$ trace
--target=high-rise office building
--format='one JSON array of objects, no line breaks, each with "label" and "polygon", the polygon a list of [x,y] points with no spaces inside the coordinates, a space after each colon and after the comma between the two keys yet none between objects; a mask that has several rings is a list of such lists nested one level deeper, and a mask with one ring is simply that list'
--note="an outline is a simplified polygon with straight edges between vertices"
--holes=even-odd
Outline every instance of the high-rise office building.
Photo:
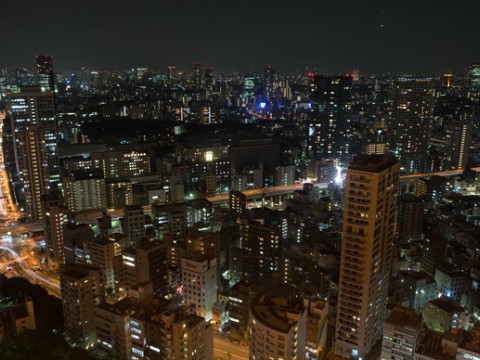
[{"label": "high-rise office building", "polygon": [[206,68],[205,69],[205,89],[209,94],[213,89],[213,69],[209,67],[208,67]]},{"label": "high-rise office building", "polygon": [[48,259],[55,263],[61,263],[65,262],[64,245],[63,226],[68,220],[67,216],[68,210],[64,203],[64,199],[58,191],[54,193],[48,194],[42,196],[43,213],[44,233],[48,251]]},{"label": "high-rise office building", "polygon": [[63,231],[64,262],[67,264],[80,264],[89,263],[88,259],[85,258],[85,244],[95,239],[95,233],[90,225],[82,223],[78,224],[73,222],[68,222],[63,225],[62,231]]},{"label": "high-rise office building", "polygon": [[41,195],[48,194],[53,184],[59,181],[59,169],[57,151],[57,139],[53,97],[51,92],[43,92],[37,88],[23,88],[21,92],[9,94],[9,103],[13,133],[14,149],[17,173],[23,185],[23,193],[27,217],[31,221],[37,221],[43,218],[41,202]]},{"label": "high-rise office building", "polygon": [[87,243],[88,251],[90,258],[90,262],[94,265],[102,269],[103,278],[103,282],[108,292],[113,292],[116,287],[116,281],[114,271],[115,268],[114,263],[116,257],[121,256],[122,244],[113,236],[111,237],[99,237],[94,240]]},{"label": "high-rise office building", "polygon": [[397,236],[398,235],[400,242],[409,242],[420,241],[422,238],[422,228],[424,216],[425,204],[425,198],[416,196],[409,194],[402,194],[399,199]]},{"label": "high-rise office building", "polygon": [[467,164],[470,150],[470,146],[472,142],[471,136],[472,132],[472,123],[471,119],[466,113],[457,120],[453,120],[445,125],[446,157],[445,170],[464,170]]},{"label": "high-rise office building", "polygon": [[480,63],[471,63],[467,68],[466,81],[466,87],[465,85],[466,93],[466,97],[470,100],[477,103],[480,99]]},{"label": "high-rise office building", "polygon": [[145,238],[146,234],[145,221],[145,215],[143,207],[139,205],[131,205],[125,207],[124,212],[124,216],[125,228],[124,233],[128,236],[130,244],[134,244],[139,243],[141,239]]},{"label": "high-rise office building", "polygon": [[167,80],[169,85],[173,85],[175,81],[177,78],[177,71],[175,66],[169,66],[168,69],[168,75]]},{"label": "high-rise office building", "polygon": [[274,97],[274,82],[276,78],[277,74],[275,70],[275,68],[274,70],[270,64],[264,71],[264,96],[265,100],[270,101],[272,101]]},{"label": "high-rise office building", "polygon": [[161,297],[168,295],[167,249],[167,244],[163,242],[157,241],[150,242],[144,241],[123,250],[122,255],[123,279],[119,279],[121,287],[127,290],[134,288],[142,283],[151,282],[153,287],[153,295]]},{"label": "high-rise office building", "polygon": [[467,81],[467,89],[477,89],[477,91],[480,87],[480,63],[471,63],[467,68],[467,77],[466,75]]},{"label": "high-rise office building", "polygon": [[184,291],[183,300],[184,304],[194,309],[197,315],[204,317],[209,322],[212,318],[212,310],[213,306],[217,300],[217,259],[208,257],[203,255],[189,255],[181,259],[181,263],[182,281],[184,285]]},{"label": "high-rise office building", "polygon": [[55,89],[55,80],[53,68],[53,58],[49,55],[36,55],[36,70],[39,81],[39,85],[43,88],[46,88],[53,92]]},{"label": "high-rise office building", "polygon": [[385,319],[391,263],[391,254],[396,232],[397,198],[400,166],[395,158],[382,155],[356,155],[347,171],[346,180],[345,207],[341,256],[334,353],[345,358],[364,359],[377,341],[381,339],[383,323]]},{"label": "high-rise office building", "polygon": [[311,104],[311,119],[308,136],[309,137],[308,146],[309,153],[316,158],[320,157],[344,160],[348,160],[350,140],[351,92],[353,81],[352,76],[330,76],[316,75],[311,78],[310,90]]},{"label": "high-rise office building", "polygon": [[280,271],[281,257],[281,232],[279,229],[266,226],[254,221],[249,221],[243,228],[243,240],[242,244],[243,254],[244,278],[249,281],[256,282],[262,282],[266,283],[270,282],[273,273]]},{"label": "high-rise office building", "polygon": [[435,84],[433,78],[417,77],[399,77],[393,84],[390,95],[389,101],[388,126],[388,132],[390,139],[390,144],[389,149],[395,152],[395,154],[399,159],[403,170],[411,173],[424,171],[426,163],[426,156],[428,148],[430,130],[433,124],[433,114],[435,99]]},{"label": "high-rise office building", "polygon": [[237,216],[241,217],[245,217],[246,216],[247,204],[247,199],[245,194],[240,191],[230,191],[229,196],[229,209],[234,212]]}]

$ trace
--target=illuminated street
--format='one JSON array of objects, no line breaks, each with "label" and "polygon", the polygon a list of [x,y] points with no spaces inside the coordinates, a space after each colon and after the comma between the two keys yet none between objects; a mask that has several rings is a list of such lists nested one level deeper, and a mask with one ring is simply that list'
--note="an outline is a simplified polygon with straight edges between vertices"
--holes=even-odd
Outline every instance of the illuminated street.
[{"label": "illuminated street", "polygon": [[[26,278],[32,283],[41,285],[43,287],[51,294],[57,297],[61,297],[59,282],[53,276],[49,276],[45,274],[40,274],[32,269],[37,265],[32,266],[32,262],[34,261],[31,256],[32,254],[27,245],[21,252],[25,255],[20,256],[14,248],[5,244],[0,247],[0,266],[3,272],[7,274],[11,272],[17,276]],[[4,255],[8,253],[9,259]]]},{"label": "illuminated street", "polygon": [[249,347],[235,344],[231,342],[226,338],[215,333],[214,338],[214,353],[215,359],[221,360],[225,359],[228,360],[249,360]]}]

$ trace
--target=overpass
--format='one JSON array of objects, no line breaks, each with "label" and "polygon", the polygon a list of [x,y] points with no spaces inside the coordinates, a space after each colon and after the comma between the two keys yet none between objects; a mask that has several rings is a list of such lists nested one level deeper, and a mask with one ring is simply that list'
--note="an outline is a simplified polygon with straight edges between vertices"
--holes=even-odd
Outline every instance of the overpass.
[{"label": "overpass", "polygon": [[[247,197],[247,201],[263,204],[273,198],[278,197],[280,201],[297,191],[303,189],[303,184],[295,184],[297,185],[281,186],[253,189],[242,191]],[[9,231],[19,233],[19,234],[32,231],[39,231],[43,230],[43,222],[37,222],[35,223],[21,223],[14,225],[0,225],[0,235]],[[401,175],[399,181],[412,181],[422,177],[439,176],[449,177],[462,174],[464,170],[451,170],[446,171]],[[77,221],[90,224],[95,224],[98,218],[102,217],[103,212],[99,210],[93,210],[75,214]],[[214,206],[227,206],[229,199],[229,193],[224,193],[213,196],[205,197]],[[119,217],[123,216],[123,209],[118,210],[107,210],[106,213],[113,217]],[[146,214],[151,213],[151,204],[143,206]],[[326,183],[318,183],[314,186],[325,189],[329,184]],[[480,173],[480,167],[476,167],[471,169]]]}]

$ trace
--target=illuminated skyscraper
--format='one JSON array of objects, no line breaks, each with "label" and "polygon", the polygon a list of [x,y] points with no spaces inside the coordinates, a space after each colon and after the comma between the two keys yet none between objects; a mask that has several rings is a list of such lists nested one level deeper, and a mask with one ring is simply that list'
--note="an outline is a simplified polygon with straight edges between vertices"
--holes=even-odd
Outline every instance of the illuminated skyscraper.
[{"label": "illuminated skyscraper", "polygon": [[458,170],[465,169],[468,159],[470,150],[470,146],[472,142],[471,136],[472,130],[472,121],[468,114],[464,113],[459,120],[454,120],[445,125],[446,155],[446,159],[445,170]]},{"label": "illuminated skyscraper", "polygon": [[364,359],[370,352],[374,344],[381,339],[383,323],[385,319],[391,262],[391,250],[395,237],[397,217],[397,198],[399,178],[399,165],[395,158],[382,155],[357,155],[348,169],[346,177],[345,210],[343,228],[335,340],[334,353],[345,358]]},{"label": "illuminated skyscraper", "polygon": [[404,170],[411,173],[425,171],[426,157],[428,146],[429,133],[432,125],[435,99],[435,84],[432,78],[418,77],[401,77],[395,81],[391,90],[389,102],[388,127],[390,138],[390,148],[398,157]]},{"label": "illuminated skyscraper", "polygon": [[39,85],[43,88],[47,88],[51,91],[55,91],[55,79],[53,69],[53,58],[49,55],[36,55],[36,72],[39,79]]},{"label": "illuminated skyscraper", "polygon": [[347,160],[349,153],[350,121],[351,109],[351,92],[353,81],[353,76],[330,76],[316,75],[311,78],[310,91],[312,112],[311,113],[312,118],[309,129],[309,152],[316,158],[324,157],[325,158]]},{"label": "illuminated skyscraper", "polygon": [[22,182],[25,201],[25,208],[27,216],[30,221],[37,221],[42,219],[41,195],[49,193],[51,185],[59,181],[59,169],[57,151],[56,127],[53,96],[51,92],[42,92],[37,88],[23,88],[21,92],[10,94],[9,101],[13,133],[14,148],[17,172]]},{"label": "illuminated skyscraper", "polygon": [[479,88],[480,86],[480,63],[473,63],[468,66],[467,71],[467,86],[470,88],[474,87]]},{"label": "illuminated skyscraper", "polygon": [[202,88],[202,66],[201,62],[197,61],[193,63],[193,84],[194,88],[196,91],[200,91]]}]

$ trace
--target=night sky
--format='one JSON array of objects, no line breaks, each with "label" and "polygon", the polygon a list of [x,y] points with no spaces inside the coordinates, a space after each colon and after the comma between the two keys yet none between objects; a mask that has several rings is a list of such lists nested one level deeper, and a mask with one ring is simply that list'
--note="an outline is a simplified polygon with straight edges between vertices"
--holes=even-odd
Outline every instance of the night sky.
[{"label": "night sky", "polygon": [[173,0],[116,0],[27,0],[23,1],[1,0],[2,28],[0,67],[33,66],[35,54],[44,53],[53,55],[56,70],[72,70],[85,66],[94,69],[123,69],[135,66],[163,70],[169,65],[175,65],[180,69],[191,69],[193,60],[197,60],[217,70],[261,70],[269,64],[281,71],[306,70],[334,73],[358,68],[366,72],[393,72],[434,73],[447,69],[462,73],[468,62],[480,61],[480,25],[478,21],[480,1],[472,0],[457,1],[403,0],[391,1],[327,0]]}]

